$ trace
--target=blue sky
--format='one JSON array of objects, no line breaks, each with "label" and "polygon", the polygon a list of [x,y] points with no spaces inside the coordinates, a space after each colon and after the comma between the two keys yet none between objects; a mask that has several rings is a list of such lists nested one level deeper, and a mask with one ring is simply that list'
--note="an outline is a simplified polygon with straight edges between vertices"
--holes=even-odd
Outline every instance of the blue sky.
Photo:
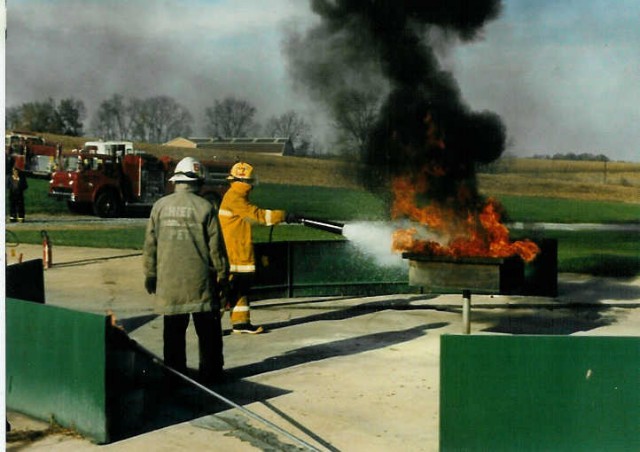
[{"label": "blue sky", "polygon": [[[6,42],[6,104],[10,106],[51,97],[55,99],[74,97],[84,100],[91,114],[93,106],[115,93],[140,97],[168,94],[187,107],[202,123],[204,109],[225,96],[243,97],[256,104],[260,120],[293,108],[306,115],[320,135],[328,130],[321,108],[292,87],[280,46],[288,29],[304,30],[315,20],[305,0],[231,0],[209,1],[142,0],[8,0],[7,9],[8,38]],[[455,75],[468,105],[475,110],[489,109],[501,115],[507,126],[511,154],[586,152],[603,153],[614,159],[640,161],[640,2],[628,0],[505,0],[502,16],[487,25],[480,40],[440,50],[442,65]]]},{"label": "blue sky", "polygon": [[506,2],[502,17],[488,26],[483,41],[454,49],[453,68],[469,104],[478,109],[488,109],[498,112],[506,123],[515,153],[580,152],[603,153],[617,159],[639,161],[640,157],[640,128],[635,126],[640,118],[640,3],[631,1],[539,1],[511,0]]}]

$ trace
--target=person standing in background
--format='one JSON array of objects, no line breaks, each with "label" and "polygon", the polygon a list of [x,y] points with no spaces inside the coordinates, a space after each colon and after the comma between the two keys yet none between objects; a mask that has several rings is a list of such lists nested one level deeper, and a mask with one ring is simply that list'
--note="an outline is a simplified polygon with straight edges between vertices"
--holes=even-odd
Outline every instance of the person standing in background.
[{"label": "person standing in background", "polygon": [[10,222],[19,222],[21,223],[25,221],[25,209],[24,192],[29,187],[25,176],[23,172],[14,166],[10,174],[7,178],[7,189],[9,193],[10,215]]}]

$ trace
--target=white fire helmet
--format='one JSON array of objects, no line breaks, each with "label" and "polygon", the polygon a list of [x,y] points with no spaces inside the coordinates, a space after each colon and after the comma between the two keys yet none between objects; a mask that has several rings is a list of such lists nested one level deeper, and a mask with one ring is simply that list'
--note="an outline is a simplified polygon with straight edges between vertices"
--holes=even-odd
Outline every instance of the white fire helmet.
[{"label": "white fire helmet", "polygon": [[194,182],[204,180],[206,176],[205,168],[199,161],[191,157],[185,157],[177,163],[173,176],[168,180],[175,182]]}]

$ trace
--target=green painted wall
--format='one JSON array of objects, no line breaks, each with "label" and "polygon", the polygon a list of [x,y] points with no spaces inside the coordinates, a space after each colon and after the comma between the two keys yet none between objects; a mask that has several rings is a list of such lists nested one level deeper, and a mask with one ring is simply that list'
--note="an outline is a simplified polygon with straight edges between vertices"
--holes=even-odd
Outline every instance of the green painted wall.
[{"label": "green painted wall", "polygon": [[256,244],[256,283],[253,288],[253,293],[259,298],[272,297],[334,296],[342,295],[355,296],[380,295],[395,293],[416,293],[419,289],[408,286],[408,266],[387,267],[378,265],[373,258],[361,252],[347,241],[304,241],[299,242],[277,242]]},{"label": "green painted wall", "polygon": [[107,441],[107,421],[105,393],[106,357],[105,333],[107,326],[107,317],[42,304],[7,298],[6,304],[6,403],[8,408],[46,421],[53,420],[63,426],[72,428],[100,442]]},{"label": "green painted wall", "polygon": [[640,451],[640,337],[535,336],[466,336],[449,335],[441,337],[440,426],[440,446],[442,451]]},{"label": "green painted wall", "polygon": [[[327,241],[299,241],[259,243],[255,244],[256,262],[256,280],[251,292],[254,298],[269,298],[319,296],[367,296],[403,293],[418,293],[423,288],[409,285],[409,265],[407,260],[402,266],[381,266],[369,255],[363,252],[347,240],[329,240]],[[541,254],[532,263],[524,265],[524,276],[521,268],[512,275],[504,274],[502,291],[554,297],[557,292],[557,242],[553,240],[537,241],[541,249]],[[439,288],[436,292],[453,292]]]}]

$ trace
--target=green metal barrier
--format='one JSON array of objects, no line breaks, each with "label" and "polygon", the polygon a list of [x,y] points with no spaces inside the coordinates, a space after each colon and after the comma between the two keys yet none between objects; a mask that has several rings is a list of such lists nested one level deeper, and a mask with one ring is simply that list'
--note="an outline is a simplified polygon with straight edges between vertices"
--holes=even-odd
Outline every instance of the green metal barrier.
[{"label": "green metal barrier", "polygon": [[184,386],[172,381],[170,392],[162,369],[148,353],[142,353],[120,329],[113,327],[109,316],[82,312],[21,300],[9,298],[6,304],[6,344],[7,408],[41,420],[75,430],[98,444],[108,443],[209,414],[213,408],[210,400],[201,402],[202,397],[185,396]]},{"label": "green metal barrier", "polygon": [[532,336],[450,336],[441,337],[440,412],[440,450],[448,451],[640,451],[640,337]]},{"label": "green metal barrier", "polygon": [[107,324],[106,316],[85,313],[37,303],[6,298],[6,403],[9,408],[46,421],[54,421],[61,425],[72,428],[100,442],[107,441],[107,420],[105,391],[106,359],[105,337]]},{"label": "green metal barrier", "polygon": [[371,257],[364,254],[347,241],[301,241],[299,242],[283,242],[261,243],[255,245],[257,267],[256,272],[256,283],[253,289],[253,296],[267,297],[337,296],[341,295],[358,296],[381,295],[395,293],[417,293],[417,288],[408,286],[408,270],[406,266],[386,267],[378,266]]},{"label": "green metal barrier", "polygon": [[[259,243],[255,244],[256,262],[256,283],[252,290],[252,298],[277,298],[315,296],[361,296],[384,295],[398,293],[415,293],[421,290],[417,287],[409,286],[409,273],[408,264],[396,266],[381,266],[371,257],[346,240],[330,240],[328,241],[300,241]],[[541,251],[537,258],[524,266],[524,285],[522,289],[523,294],[555,297],[557,293],[557,242],[553,240],[538,240]]]},{"label": "green metal barrier", "polygon": [[42,259],[35,259],[20,263],[5,266],[5,279],[6,277],[5,292],[7,297],[36,302],[45,303],[44,275]]}]

